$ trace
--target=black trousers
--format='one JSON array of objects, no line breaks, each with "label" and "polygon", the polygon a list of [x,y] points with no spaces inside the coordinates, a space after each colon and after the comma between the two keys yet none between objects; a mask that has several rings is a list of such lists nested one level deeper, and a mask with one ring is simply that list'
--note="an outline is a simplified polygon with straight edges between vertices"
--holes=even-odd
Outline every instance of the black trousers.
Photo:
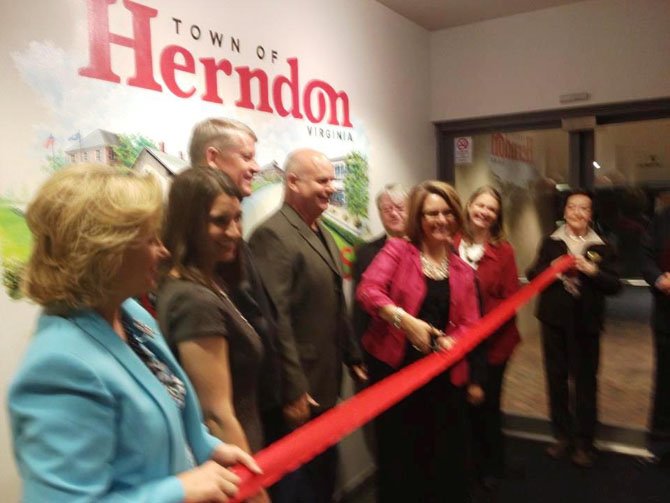
[{"label": "black trousers", "polygon": [[494,477],[503,477],[505,470],[505,441],[502,429],[502,422],[501,399],[504,374],[507,364],[507,360],[499,365],[487,364],[487,378],[484,388],[485,398],[483,403],[477,406],[468,405],[468,415],[470,424],[471,434],[472,462],[474,466],[475,475],[479,478]]},{"label": "black trousers", "polygon": [[[283,478],[268,489],[269,494],[273,503],[332,503],[336,482],[338,455],[338,449],[336,445],[329,448],[309,462],[296,470],[287,474]],[[266,446],[287,434],[292,430],[286,425],[281,409],[275,409],[263,415],[266,439]]]},{"label": "black trousers", "polygon": [[[272,444],[287,434],[291,431],[284,418],[283,412],[281,406],[267,410],[261,411],[261,418],[264,430],[265,447]],[[296,473],[294,472],[288,474],[267,489],[273,503],[290,503],[294,502],[299,490],[299,479]]]},{"label": "black trousers", "polygon": [[[436,502],[465,503],[469,501],[469,475],[466,469],[465,391],[450,384],[448,372],[445,372],[375,419],[377,478],[377,503],[418,502],[427,503]],[[367,354],[368,371],[372,384],[394,373],[394,369]],[[410,355],[410,363],[412,358],[419,359],[422,355],[417,353]]]},{"label": "black trousers", "polygon": [[[597,421],[597,375],[599,363],[600,333],[583,332],[577,327],[566,329],[542,323],[542,344],[552,426],[556,438],[576,442],[580,447],[590,448],[593,443]],[[574,393],[570,393],[569,381],[573,382]]]},{"label": "black trousers", "polygon": [[655,329],[654,334],[655,357],[656,361],[654,379],[654,392],[652,405],[651,424],[649,439],[649,449],[658,456],[670,455],[670,330],[666,331]]}]

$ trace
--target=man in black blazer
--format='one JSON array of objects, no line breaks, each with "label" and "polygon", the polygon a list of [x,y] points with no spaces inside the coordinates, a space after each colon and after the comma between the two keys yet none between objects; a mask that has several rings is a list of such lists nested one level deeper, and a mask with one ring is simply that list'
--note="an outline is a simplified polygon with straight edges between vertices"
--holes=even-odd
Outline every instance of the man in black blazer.
[{"label": "man in black blazer", "polygon": [[[377,254],[384,246],[388,237],[402,237],[405,232],[406,206],[407,192],[400,184],[386,184],[376,197],[376,203],[380,218],[385,231],[384,235],[370,242],[358,246],[355,251],[355,260],[353,264],[353,286],[354,292],[364,272]],[[352,315],[355,334],[359,343],[370,322],[370,316],[355,302]]]},{"label": "man in black blazer", "polygon": [[[348,364],[359,378],[365,378],[360,355],[347,315],[343,289],[340,252],[333,238],[320,220],[334,191],[334,169],[329,160],[321,153],[307,148],[290,153],[285,164],[285,199],[282,207],[255,230],[250,239],[250,245],[260,272],[278,312],[278,339],[281,358],[283,411],[287,420],[297,426],[333,407],[339,397],[342,378],[342,363]],[[301,470],[304,484],[294,501],[308,503],[330,503],[335,488],[337,452],[334,446],[311,461]]]},{"label": "man in black blazer", "polygon": [[656,359],[655,386],[649,438],[649,448],[662,464],[670,466],[670,207],[666,207],[655,216],[643,241],[642,272],[644,278],[650,285],[654,300],[652,322]]}]

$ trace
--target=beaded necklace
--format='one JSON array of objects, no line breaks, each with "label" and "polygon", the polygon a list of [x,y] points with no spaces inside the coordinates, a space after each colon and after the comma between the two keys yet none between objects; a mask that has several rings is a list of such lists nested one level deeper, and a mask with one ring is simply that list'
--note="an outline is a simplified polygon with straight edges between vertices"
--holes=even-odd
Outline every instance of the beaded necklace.
[{"label": "beaded necklace", "polygon": [[428,257],[422,252],[421,252],[420,256],[423,274],[430,279],[437,280],[443,280],[449,278],[449,260],[446,256],[438,263],[435,262]]}]

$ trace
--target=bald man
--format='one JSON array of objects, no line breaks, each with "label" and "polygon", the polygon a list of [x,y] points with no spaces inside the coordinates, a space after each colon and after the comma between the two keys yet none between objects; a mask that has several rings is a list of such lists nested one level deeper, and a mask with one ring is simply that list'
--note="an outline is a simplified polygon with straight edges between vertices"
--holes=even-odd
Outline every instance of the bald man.
[{"label": "bald man", "polygon": [[[290,153],[285,164],[285,198],[283,207],[257,228],[250,239],[250,245],[257,265],[277,310],[279,352],[281,356],[283,411],[288,421],[297,426],[331,408],[336,404],[341,388],[343,362],[350,366],[355,376],[364,380],[365,375],[360,363],[360,354],[349,323],[343,292],[340,253],[335,241],[320,221],[333,193],[334,167],[322,153],[307,148]],[[337,454],[335,448],[331,448],[305,466],[305,492],[295,498],[295,502],[316,503],[331,503],[334,489]]]}]

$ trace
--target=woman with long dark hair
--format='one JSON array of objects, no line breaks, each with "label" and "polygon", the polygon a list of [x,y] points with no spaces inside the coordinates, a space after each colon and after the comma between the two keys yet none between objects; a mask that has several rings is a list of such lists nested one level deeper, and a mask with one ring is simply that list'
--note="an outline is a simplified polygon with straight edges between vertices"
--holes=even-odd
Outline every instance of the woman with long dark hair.
[{"label": "woman with long dark hair", "polygon": [[157,310],[159,323],[173,351],[193,383],[201,403],[206,424],[214,435],[251,453],[261,449],[263,441],[257,398],[259,372],[263,356],[263,348],[259,336],[239,311],[229,296],[232,287],[242,280],[238,249],[241,238],[241,210],[238,190],[224,173],[207,167],[188,168],[176,176],[171,184],[164,234],[165,244],[171,255],[166,276],[159,288],[157,299]]}]

